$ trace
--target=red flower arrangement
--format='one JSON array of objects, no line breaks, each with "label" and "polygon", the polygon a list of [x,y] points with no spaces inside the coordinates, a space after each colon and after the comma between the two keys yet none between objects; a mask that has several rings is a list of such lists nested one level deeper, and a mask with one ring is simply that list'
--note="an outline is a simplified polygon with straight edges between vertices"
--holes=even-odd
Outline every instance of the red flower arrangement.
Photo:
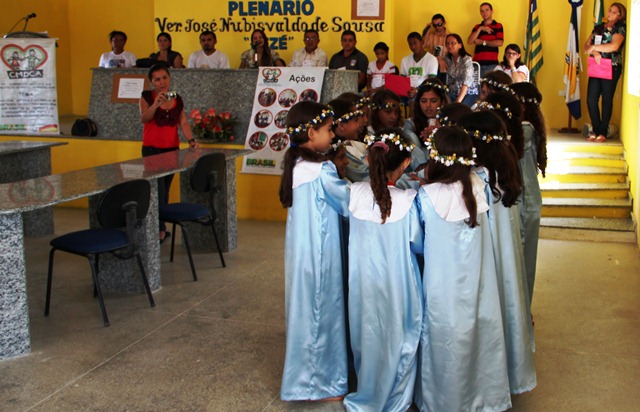
[{"label": "red flower arrangement", "polygon": [[215,142],[233,142],[235,139],[234,127],[237,123],[237,118],[231,116],[230,112],[218,112],[213,108],[209,108],[204,115],[197,109],[192,110],[189,116],[191,123],[191,129],[194,136],[201,140],[209,140]]}]

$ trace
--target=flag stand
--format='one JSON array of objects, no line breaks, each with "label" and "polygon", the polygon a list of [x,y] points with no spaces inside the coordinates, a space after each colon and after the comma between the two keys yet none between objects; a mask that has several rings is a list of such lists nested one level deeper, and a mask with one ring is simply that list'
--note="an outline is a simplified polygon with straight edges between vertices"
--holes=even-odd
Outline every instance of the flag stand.
[{"label": "flag stand", "polygon": [[572,127],[571,123],[571,119],[572,119],[571,113],[569,113],[568,118],[568,126],[566,127],[564,127],[558,130],[559,133],[567,134],[571,134],[580,133],[580,131],[576,128]]}]

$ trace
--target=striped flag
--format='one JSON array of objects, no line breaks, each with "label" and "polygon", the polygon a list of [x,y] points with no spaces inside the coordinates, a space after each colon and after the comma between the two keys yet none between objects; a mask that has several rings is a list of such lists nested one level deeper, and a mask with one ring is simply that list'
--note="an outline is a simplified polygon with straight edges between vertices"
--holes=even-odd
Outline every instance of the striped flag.
[{"label": "striped flag", "polygon": [[524,62],[530,70],[530,81],[535,84],[535,76],[542,66],[544,62],[543,60],[540,27],[536,0],[529,0],[529,13],[528,17],[525,42],[524,43]]},{"label": "striped flag", "polygon": [[594,13],[593,11],[594,26],[598,25],[598,24],[602,23],[604,16],[604,10],[603,1],[601,0],[595,0],[594,3]]},{"label": "striped flag", "polygon": [[577,120],[581,117],[579,77],[581,69],[581,62],[579,52],[579,43],[578,30],[580,26],[580,18],[583,0],[568,0],[571,5],[572,9],[567,48],[565,56],[564,74],[565,92],[565,101],[571,115]]}]

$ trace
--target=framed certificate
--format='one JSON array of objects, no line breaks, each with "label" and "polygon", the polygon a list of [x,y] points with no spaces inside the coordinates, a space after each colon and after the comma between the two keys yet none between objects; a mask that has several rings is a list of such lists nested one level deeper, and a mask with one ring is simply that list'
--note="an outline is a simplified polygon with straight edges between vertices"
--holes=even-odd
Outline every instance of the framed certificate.
[{"label": "framed certificate", "polygon": [[385,0],[352,0],[352,11],[351,20],[384,20],[384,12]]}]

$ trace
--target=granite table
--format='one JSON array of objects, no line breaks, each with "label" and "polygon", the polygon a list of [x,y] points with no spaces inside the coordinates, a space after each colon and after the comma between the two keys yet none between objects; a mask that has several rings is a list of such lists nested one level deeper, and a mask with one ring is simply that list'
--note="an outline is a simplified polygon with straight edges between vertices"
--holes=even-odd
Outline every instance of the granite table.
[{"label": "granite table", "polygon": [[[17,182],[51,174],[51,147],[68,144],[64,142],[19,141],[2,141],[0,145],[0,184]],[[23,217],[24,225],[25,236],[43,236],[52,234],[54,230],[53,211],[50,207],[25,212]],[[30,196],[29,190],[47,190],[47,188],[28,187],[15,184],[10,195],[17,197]]]},{"label": "granite table", "polygon": [[[175,173],[186,174],[200,156],[213,152],[224,153],[226,161],[226,179],[218,195],[218,201],[226,204],[223,213],[219,213],[218,230],[227,250],[232,250],[237,245],[235,203],[235,158],[251,152],[247,150],[221,149],[184,149],[183,150],[85,169],[9,183],[0,184],[0,360],[23,355],[30,352],[29,317],[27,299],[25,250],[23,224],[23,213],[38,210],[64,202],[89,196],[90,209],[95,208],[102,193],[114,185],[126,181],[140,178],[149,180],[153,186],[149,212],[142,228],[139,232],[142,256],[152,290],[161,288],[160,253],[158,234],[157,178]],[[136,266],[133,261],[121,261],[117,259],[107,259],[105,255],[101,260],[100,275],[104,290],[141,293],[143,289],[139,276],[133,276]],[[12,195],[16,187],[31,188],[18,197]],[[96,225],[94,219],[90,219],[92,227]],[[130,271],[130,276],[122,275]],[[183,193],[190,189],[182,188]]]}]

